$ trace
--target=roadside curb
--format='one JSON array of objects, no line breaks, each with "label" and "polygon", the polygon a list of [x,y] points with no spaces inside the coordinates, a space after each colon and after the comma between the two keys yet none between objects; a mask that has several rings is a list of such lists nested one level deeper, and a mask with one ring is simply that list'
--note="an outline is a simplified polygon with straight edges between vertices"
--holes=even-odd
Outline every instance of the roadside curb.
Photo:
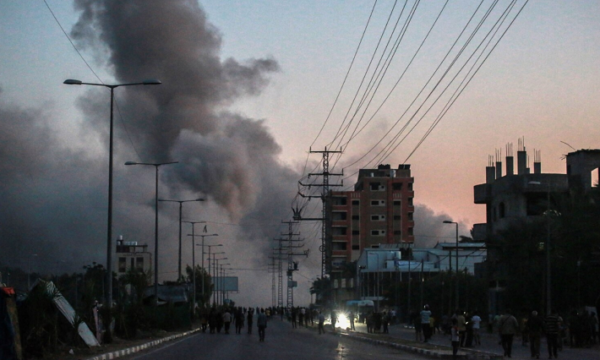
[{"label": "roadside curb", "polygon": [[[436,358],[452,358],[451,349],[445,350],[427,349],[409,345],[382,340],[373,339],[355,334],[351,334],[343,332],[338,332],[339,335],[350,339],[372,343],[374,344],[392,347],[405,351],[411,352]],[[502,356],[485,352],[460,349],[464,353],[462,354],[458,353],[457,358],[464,359],[493,360],[502,359]]]},{"label": "roadside curb", "polygon": [[118,350],[103,354],[94,356],[84,360],[108,360],[117,358],[133,354],[141,351],[161,344],[167,342],[183,337],[190,335],[197,332],[202,329],[198,328],[189,331],[173,335],[163,338],[151,341],[147,343],[135,346],[130,347],[125,349]]}]

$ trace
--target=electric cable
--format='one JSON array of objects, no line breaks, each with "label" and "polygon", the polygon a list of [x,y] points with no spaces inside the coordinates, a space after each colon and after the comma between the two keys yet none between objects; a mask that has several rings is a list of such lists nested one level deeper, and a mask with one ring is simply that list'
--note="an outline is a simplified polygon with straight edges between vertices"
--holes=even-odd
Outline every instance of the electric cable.
[{"label": "electric cable", "polygon": [[[390,128],[381,138],[378,142],[374,145],[364,154],[359,158],[350,164],[345,166],[353,166],[360,162],[378,146],[392,131],[400,122],[406,114],[410,109],[416,102],[432,80],[450,54],[462,36],[465,32],[479,10],[484,1],[485,0],[481,0],[481,1],[461,31],[454,42],[427,81],[403,113]],[[379,157],[382,152],[385,148],[376,153],[376,157]],[[407,125],[404,125],[400,130],[402,133],[407,126]],[[373,159],[367,162],[372,164]]]},{"label": "electric cable", "polygon": [[[523,5],[507,27],[493,47],[480,64],[475,71],[468,81],[460,91],[457,96],[453,99],[451,104],[446,108],[441,117],[438,117],[430,129],[413,150],[408,156],[405,161],[409,159],[414,153],[422,143],[429,135],[441,120],[443,117],[469,84],[480,69],[487,60],[496,47],[505,35],[506,33],[520,14],[527,4],[529,0],[526,0]],[[499,31],[499,26],[498,28],[496,31]],[[516,1],[512,4],[516,4]],[[483,53],[480,54],[480,58]]]}]

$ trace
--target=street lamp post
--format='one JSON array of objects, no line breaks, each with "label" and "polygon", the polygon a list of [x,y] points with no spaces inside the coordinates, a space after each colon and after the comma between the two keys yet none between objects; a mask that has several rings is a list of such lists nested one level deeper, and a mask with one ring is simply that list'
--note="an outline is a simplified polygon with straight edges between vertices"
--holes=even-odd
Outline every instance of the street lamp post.
[{"label": "street lamp post", "polygon": [[361,300],[362,300],[363,294],[363,282],[364,282],[362,270],[364,270],[366,267],[362,265],[359,265],[357,271],[357,285],[356,287],[358,291],[358,299]]},{"label": "street lamp post", "polygon": [[[547,223],[546,243],[544,244],[546,267],[546,315],[551,314],[552,310],[551,300],[552,296],[551,287],[551,272],[550,249],[550,242],[551,234],[550,217],[551,213],[550,208],[550,189],[546,190],[547,196],[547,209],[545,213],[547,217],[546,221]],[[529,181],[529,184],[534,185],[542,185],[542,183],[538,181]]]},{"label": "street lamp post", "polygon": [[[205,237],[214,236],[218,236],[218,234],[214,234],[206,235],[207,234],[199,235],[195,235],[193,230],[192,233],[187,235],[192,237],[192,242],[195,247],[195,237],[199,237],[198,236],[202,237],[202,254],[204,254],[204,239]],[[204,274],[201,274],[201,278],[202,298],[204,302],[205,291],[204,293],[205,284],[204,279]],[[193,274],[194,280],[194,304],[196,300],[196,288],[195,277],[196,279],[195,272],[195,264],[194,266],[194,270]],[[204,271],[204,256],[202,256],[201,265],[202,271]],[[195,248],[194,246],[193,252],[193,256],[195,256]]]},{"label": "street lamp post", "polygon": [[158,274],[159,276],[158,267],[158,197],[159,167],[162,165],[175,164],[179,162],[150,163],[146,163],[134,162],[129,161],[124,164],[128,166],[133,165],[138,165],[155,166],[155,250],[154,269],[155,275],[154,282],[155,302],[155,306],[159,305],[158,304]]},{"label": "street lamp post", "polygon": [[[193,306],[195,310],[196,300],[196,286],[195,265],[195,239],[194,235],[195,229],[195,224],[198,223],[205,223],[205,221],[186,221],[186,222],[191,224],[192,226],[192,247],[193,253],[192,251],[193,263],[192,269],[193,287]],[[180,255],[181,257],[181,252]]]},{"label": "street lamp post", "polygon": [[[380,294],[380,280],[379,276],[380,268],[380,260],[379,253],[375,252],[374,251],[372,255],[378,256],[377,257],[376,278],[375,282],[374,291],[377,303],[377,308],[376,306],[377,311],[379,311],[380,305],[380,298],[379,300]],[[369,259],[367,255],[367,266],[370,267],[369,264]]]},{"label": "street lamp post", "polygon": [[218,303],[219,297],[217,294],[217,290],[215,289],[219,288],[219,270],[218,272],[219,266],[219,261],[222,260],[227,260],[228,258],[226,257],[217,259],[216,256],[218,254],[223,254],[226,252],[220,252],[218,253],[213,253],[213,257],[214,273],[216,276],[216,281],[213,281],[213,284],[215,284],[215,287],[213,295],[213,303],[217,303],[218,306]]},{"label": "street lamp post", "polygon": [[232,265],[229,263],[223,263],[225,264],[220,264],[220,274],[219,281],[220,285],[219,286],[221,290],[221,305],[224,305],[225,296],[224,283],[225,267],[223,266],[227,266]]},{"label": "street lamp post", "polygon": [[67,79],[62,83],[69,85],[79,85],[102,86],[110,89],[110,119],[109,142],[109,168],[108,191],[108,212],[107,235],[107,259],[106,263],[107,271],[107,304],[111,309],[112,305],[112,213],[113,181],[113,119],[114,89],[118,87],[142,85],[160,85],[161,81],[154,79],[145,80],[141,82],[131,83],[114,84],[88,83],[73,79]]},{"label": "street lamp post", "polygon": [[459,276],[458,278],[459,272],[459,267],[458,263],[459,251],[458,230],[458,224],[459,223],[448,220],[446,220],[442,223],[449,224],[455,224],[456,228],[456,248],[455,267],[456,271],[455,292],[455,309],[459,309]]},{"label": "street lamp post", "polygon": [[408,286],[407,307],[407,314],[410,320],[410,315],[412,311],[411,298],[412,296],[411,291],[412,283],[412,279],[411,264],[412,266],[411,259],[411,255],[409,252],[408,261]]},{"label": "street lamp post", "polygon": [[[221,244],[216,244],[212,245],[206,245],[208,248],[208,271],[210,278],[211,276],[211,281],[212,283],[212,278],[214,274],[213,272],[212,274],[211,265],[213,264],[211,261],[211,251],[212,247],[219,247],[224,246]],[[203,258],[205,254],[203,249],[203,251]],[[203,290],[204,292],[204,287]],[[210,305],[210,300],[209,303]]]},{"label": "street lamp post", "polygon": [[158,201],[165,202],[175,202],[179,203],[179,242],[178,263],[178,281],[181,281],[182,277],[182,215],[183,203],[188,202],[197,202],[204,201],[203,197],[198,199],[186,200],[159,199]]},{"label": "street lamp post", "polygon": [[[214,233],[216,234],[205,235],[201,235],[202,237],[202,245],[201,243],[202,249],[202,254],[204,255],[205,237],[218,236],[218,234]],[[204,276],[202,276],[202,291],[203,301],[205,297],[205,289]],[[202,258],[202,268],[204,271],[204,257],[203,255]],[[219,244],[219,246],[223,246],[221,245]]]}]

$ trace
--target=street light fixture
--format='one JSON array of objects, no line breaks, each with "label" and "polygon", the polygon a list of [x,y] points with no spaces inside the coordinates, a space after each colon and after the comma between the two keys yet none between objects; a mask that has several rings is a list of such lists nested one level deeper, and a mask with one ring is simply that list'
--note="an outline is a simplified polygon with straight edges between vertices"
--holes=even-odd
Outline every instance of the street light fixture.
[{"label": "street light fixture", "polygon": [[206,200],[202,198],[196,198],[198,199],[186,200],[178,200],[164,199],[160,199],[157,201],[166,202],[175,202],[179,203],[179,242],[178,263],[178,281],[181,281],[182,277],[182,213],[183,203],[188,202],[200,202]]},{"label": "street light fixture", "polygon": [[124,164],[128,166],[135,165],[155,166],[155,230],[155,261],[154,267],[155,275],[154,282],[155,302],[155,306],[158,306],[158,274],[159,276],[158,267],[158,182],[159,178],[158,175],[160,166],[163,165],[175,164],[179,162],[150,163],[133,162],[129,161]]},{"label": "street light fixture", "polygon": [[[456,273],[455,294],[455,309],[459,310],[459,276],[458,278],[459,272],[458,257],[459,257],[458,224],[459,223],[448,220],[444,220],[443,223],[446,224],[455,224],[456,228],[456,256],[455,261]],[[450,271],[452,271],[451,265],[451,261],[450,264]]]},{"label": "street light fixture", "polygon": [[113,176],[113,119],[114,89],[118,87],[142,85],[160,85],[162,81],[154,79],[150,79],[139,82],[133,83],[111,84],[91,83],[84,82],[80,80],[68,79],[62,83],[68,85],[79,85],[100,86],[105,87],[110,89],[110,119],[109,142],[109,169],[108,192],[108,212],[107,235],[107,260],[106,264],[107,270],[107,304],[110,309],[112,306],[112,218]]}]

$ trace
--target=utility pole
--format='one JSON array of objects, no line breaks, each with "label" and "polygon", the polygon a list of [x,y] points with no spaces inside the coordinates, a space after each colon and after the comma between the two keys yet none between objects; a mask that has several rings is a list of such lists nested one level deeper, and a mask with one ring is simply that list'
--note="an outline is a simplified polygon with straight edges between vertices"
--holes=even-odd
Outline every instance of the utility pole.
[{"label": "utility pole", "polygon": [[282,276],[283,268],[282,264],[283,258],[283,249],[284,251],[283,242],[286,239],[280,238],[274,240],[279,242],[278,247],[273,249],[273,253],[274,253],[272,257],[274,261],[277,260],[277,270],[278,275],[277,300],[277,307],[283,310],[283,274]]},{"label": "utility pole", "polygon": [[277,305],[277,296],[276,291],[277,293],[276,279],[277,265],[275,256],[271,256],[268,258],[272,261],[268,264],[268,272],[272,274],[272,307],[276,307]]},{"label": "utility pole", "polygon": [[322,176],[323,181],[322,184],[303,184],[299,182],[300,185],[309,187],[316,186],[322,187],[322,192],[320,196],[311,196],[298,193],[302,198],[321,198],[322,202],[322,218],[302,218],[301,213],[301,209],[292,209],[294,213],[293,220],[300,221],[322,221],[322,226],[321,239],[322,243],[319,249],[322,254],[322,261],[321,278],[323,279],[325,275],[331,273],[331,257],[332,253],[331,244],[331,240],[329,234],[331,219],[328,215],[328,211],[330,191],[329,187],[336,186],[343,186],[343,183],[334,185],[329,183],[329,176],[343,176],[343,173],[338,174],[329,172],[329,154],[336,153],[342,153],[342,151],[328,150],[326,146],[323,151],[314,151],[310,149],[309,153],[320,153],[323,157],[322,163],[323,169],[322,173],[312,173],[308,174],[308,179],[312,176]]},{"label": "utility pole", "polygon": [[300,248],[304,246],[303,244],[299,244],[295,245],[294,243],[302,241],[302,239],[294,239],[293,236],[299,236],[299,234],[293,233],[293,225],[299,223],[296,221],[289,221],[287,222],[283,221],[281,222],[288,225],[288,234],[280,234],[283,236],[287,236],[288,245],[283,247],[283,248],[287,250],[287,283],[287,301],[286,306],[289,312],[294,305],[293,302],[293,289],[295,286],[293,278],[293,272],[298,270],[298,263],[293,261],[293,256],[308,256],[308,250],[300,253],[295,253],[294,249]]}]

